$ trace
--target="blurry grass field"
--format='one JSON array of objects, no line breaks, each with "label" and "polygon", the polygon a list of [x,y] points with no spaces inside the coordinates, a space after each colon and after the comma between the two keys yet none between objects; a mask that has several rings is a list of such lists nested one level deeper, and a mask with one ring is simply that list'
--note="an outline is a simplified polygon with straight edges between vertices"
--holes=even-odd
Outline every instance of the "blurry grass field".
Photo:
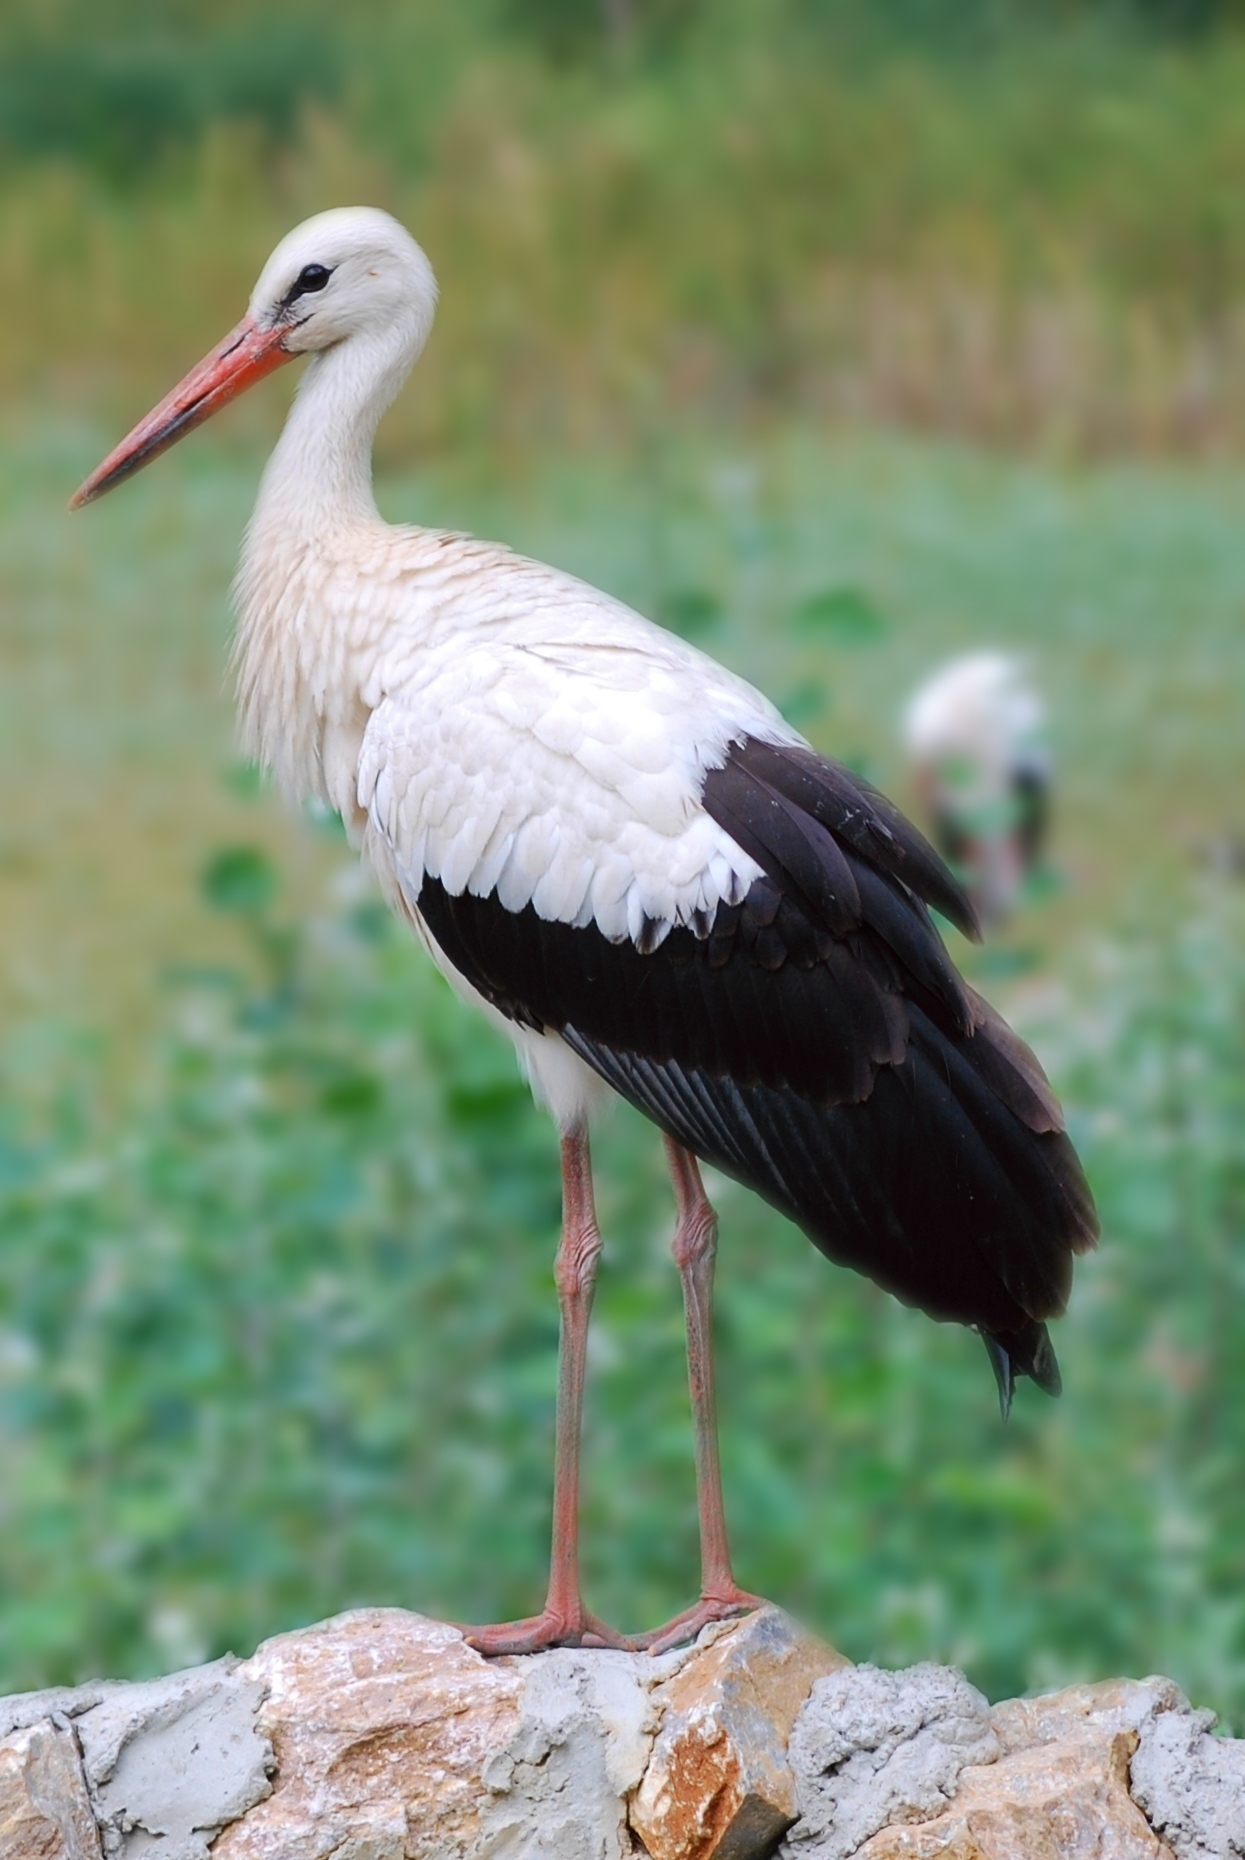
[{"label": "blurry grass field", "polygon": [[[0,450],[5,638],[0,704],[0,945],[5,967],[0,1109],[0,1688],[166,1668],[366,1600],[489,1619],[536,1605],[546,1547],[556,1312],[549,1269],[557,1222],[556,1148],[503,1047],[458,1004],[358,883],[334,832],[290,816],[235,767],[222,677],[232,561],[273,406],[194,442],[98,510],[68,522],[62,500],[111,434],[15,419]],[[1240,722],[1245,706],[1245,475],[1192,468],[1015,464],[907,440],[824,436],[790,425],[724,445],[695,435],[613,457],[530,458],[523,474],[446,466],[381,483],[385,514],[490,533],[580,572],[683,630],[764,686],[816,741],[902,793],[893,726],[911,685],[947,652],[984,642],[1029,651],[1052,711],[1060,780],[1053,884],[997,948],[957,954],[1036,1042],[1066,1100],[1100,1200],[1105,1237],[1056,1336],[1068,1392],[1054,1405],[1025,1388],[1004,1430],[981,1348],[832,1269],[792,1230],[730,1184],[720,1184],[724,1464],[741,1580],[800,1611],[857,1659],[952,1658],[993,1695],[1111,1672],[1166,1671],[1241,1729],[1245,1714],[1245,917]],[[589,1392],[586,1557],[591,1604],[626,1626],[656,1621],[690,1598],[696,1577],[691,1455],[660,1145],[622,1109],[597,1143],[606,1252]]]}]

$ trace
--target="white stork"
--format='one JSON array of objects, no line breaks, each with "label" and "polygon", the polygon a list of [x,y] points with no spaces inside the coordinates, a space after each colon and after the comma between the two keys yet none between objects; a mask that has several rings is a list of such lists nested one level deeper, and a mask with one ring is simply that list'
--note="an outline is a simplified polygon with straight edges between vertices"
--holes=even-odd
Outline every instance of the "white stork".
[{"label": "white stork", "polygon": [[959,657],[937,670],[911,698],[904,716],[904,741],[920,795],[931,816],[939,849],[963,877],[970,898],[984,923],[997,925],[1011,915],[1021,883],[1042,855],[1048,823],[1051,775],[1042,701],[1030,682],[1022,659],[987,650]]},{"label": "white stork", "polygon": [[[1073,1255],[1094,1242],[1093,1206],[1051,1090],[1031,1052],[957,976],[927,915],[928,902],[972,934],[973,911],[928,845],[882,796],[816,752],[746,683],[593,587],[493,543],[381,521],[370,488],[373,432],[425,344],[437,292],[427,257],[396,221],[374,209],[319,214],[286,236],[263,269],[244,320],[102,463],[72,500],[80,506],[120,482],[256,380],[301,354],[310,364],[262,482],[236,585],[238,682],[245,743],[290,792],[336,808],[391,901],[454,987],[506,1033],[560,1133],[565,1215],[555,1269],[561,1315],[551,1576],[545,1609],[529,1620],[468,1631],[488,1654],[578,1644],[667,1646],[755,1602],[736,1585],[728,1552],[718,1463],[710,1327],[716,1224],[696,1157],[742,1180],[797,1223],[824,1252],[940,1319],[962,1321],[983,1335],[1006,1411],[1017,1374],[1055,1393],[1059,1374],[1043,1320],[1064,1311]],[[685,1297],[702,1553],[701,1600],[665,1628],[629,1643],[584,1609],[577,1568],[578,1455],[587,1329],[599,1250],[588,1145],[590,1118],[614,1092],[636,1104],[663,1132],[678,1213],[673,1246]]]}]

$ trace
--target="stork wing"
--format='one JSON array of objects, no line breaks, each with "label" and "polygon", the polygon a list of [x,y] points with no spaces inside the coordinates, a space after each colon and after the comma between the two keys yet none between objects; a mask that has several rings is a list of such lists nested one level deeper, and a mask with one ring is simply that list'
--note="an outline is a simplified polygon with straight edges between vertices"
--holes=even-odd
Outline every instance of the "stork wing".
[{"label": "stork wing", "polygon": [[680,1142],[749,1185],[797,1221],[824,1251],[934,1314],[1010,1334],[1065,1307],[1073,1252],[1093,1243],[1093,1206],[1048,1085],[1034,1056],[958,978],[925,909],[927,898],[971,928],[969,908],[934,854],[905,821],[848,772],[806,748],[754,740],[736,743],[704,781],[702,807],[761,871],[741,899],[659,937],[606,936],[594,922],[560,921],[424,876],[417,908],[447,959],[481,995],[511,1020],[559,1034],[590,1066]]}]

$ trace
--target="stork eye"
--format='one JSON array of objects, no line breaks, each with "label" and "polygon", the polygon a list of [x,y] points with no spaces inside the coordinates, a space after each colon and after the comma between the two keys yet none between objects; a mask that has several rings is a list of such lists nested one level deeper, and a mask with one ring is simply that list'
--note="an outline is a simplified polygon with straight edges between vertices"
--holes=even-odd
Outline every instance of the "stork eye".
[{"label": "stork eye", "polygon": [[283,300],[284,304],[288,306],[301,296],[321,291],[325,288],[331,275],[330,269],[320,264],[314,263],[304,267]]}]

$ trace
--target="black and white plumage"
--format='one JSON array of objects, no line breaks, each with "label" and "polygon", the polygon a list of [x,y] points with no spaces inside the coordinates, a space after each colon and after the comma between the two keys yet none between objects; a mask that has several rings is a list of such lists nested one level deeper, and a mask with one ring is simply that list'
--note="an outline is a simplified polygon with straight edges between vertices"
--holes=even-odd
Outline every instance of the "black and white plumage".
[{"label": "black and white plumage", "polygon": [[694,1153],[746,1184],[795,1221],[833,1261],[859,1270],[932,1316],[973,1325],[985,1335],[1006,1404],[1017,1372],[1056,1393],[1059,1376],[1043,1320],[1063,1312],[1071,1278],[1070,1239],[1092,1231],[1092,1210],[1054,1098],[1033,1056],[956,974],[924,906],[931,901],[969,929],[972,919],[945,872],[908,824],[853,776],[809,750],[745,738],[705,780],[700,803],[764,868],[741,898],[649,942],[542,917],[531,904],[517,911],[426,877],[417,906],[442,956],[507,1020],[540,1034],[555,1033],[605,1081]]},{"label": "black and white plumage", "polygon": [[1059,1388],[1045,1321],[1064,1311],[1074,1253],[1093,1243],[1093,1207],[1053,1095],[1032,1053],[956,975],[926,906],[973,932],[973,910],[930,847],[884,798],[807,744],[752,687],[611,598],[559,571],[463,536],[383,524],[370,494],[374,426],[417,356],[430,326],[435,289],[424,254],[388,215],[360,209],[322,215],[289,234],[264,268],[244,323],[105,460],[74,501],[98,496],[282,359],[312,357],[263,483],[237,581],[239,690],[247,743],[291,791],[335,807],[389,896],[457,990],[506,1031],[562,1135],[565,1216],[557,1271],[563,1326],[551,1596],[541,1617],[473,1634],[490,1653],[614,1635],[582,1609],[575,1563],[578,1422],[597,1235],[586,1130],[611,1091],[633,1102],[665,1132],[679,1215],[675,1243],[687,1308],[705,1578],[702,1603],[658,1640],[749,1603],[730,1573],[718,1482],[708,1330],[715,1225],[693,1158],[702,1157],[750,1186],[799,1224],[830,1258],[863,1272],[909,1303],[983,1333],[1006,1409],[1017,1374]]},{"label": "black and white plumage", "polygon": [[939,848],[961,876],[981,918],[987,926],[1001,924],[1012,913],[1026,877],[1042,859],[1049,829],[1053,777],[1042,702],[1022,659],[1006,653],[985,650],[958,657],[936,670],[906,705],[903,732],[908,757]]}]

